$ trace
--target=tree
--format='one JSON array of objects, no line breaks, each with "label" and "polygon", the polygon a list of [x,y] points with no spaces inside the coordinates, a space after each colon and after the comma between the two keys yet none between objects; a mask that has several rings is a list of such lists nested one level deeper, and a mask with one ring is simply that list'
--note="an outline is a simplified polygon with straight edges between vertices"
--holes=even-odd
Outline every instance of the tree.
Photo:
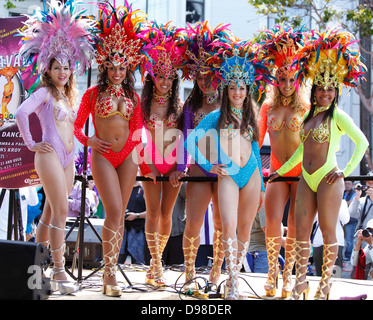
[{"label": "tree", "polygon": [[6,4],[5,2],[4,6],[7,10],[12,9],[16,7],[14,3],[12,2],[19,1],[25,1],[23,0],[6,0]]}]

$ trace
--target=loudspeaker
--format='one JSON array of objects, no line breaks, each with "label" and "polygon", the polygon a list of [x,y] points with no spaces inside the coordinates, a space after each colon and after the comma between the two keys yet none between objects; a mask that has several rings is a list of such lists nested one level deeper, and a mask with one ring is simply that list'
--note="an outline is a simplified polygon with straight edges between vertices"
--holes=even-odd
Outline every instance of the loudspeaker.
[{"label": "loudspeaker", "polygon": [[49,266],[51,262],[49,251],[45,246],[39,243],[17,241],[5,240],[0,240],[0,300],[8,299],[17,300],[40,300],[45,299],[52,293],[49,278],[43,277],[43,268]]},{"label": "loudspeaker", "polygon": [[[84,268],[93,268],[98,267],[102,265],[103,255],[103,251],[100,239],[96,236],[95,231],[102,238],[102,232],[103,224],[105,219],[98,219],[94,218],[89,220],[90,225],[84,221],[84,230],[83,263]],[[68,218],[66,222],[66,226],[65,233],[70,233],[66,241],[66,249],[65,256],[67,265],[73,261],[74,254],[78,248],[76,248],[76,242],[79,237],[79,223],[71,230],[72,226],[73,226],[76,219]]]}]

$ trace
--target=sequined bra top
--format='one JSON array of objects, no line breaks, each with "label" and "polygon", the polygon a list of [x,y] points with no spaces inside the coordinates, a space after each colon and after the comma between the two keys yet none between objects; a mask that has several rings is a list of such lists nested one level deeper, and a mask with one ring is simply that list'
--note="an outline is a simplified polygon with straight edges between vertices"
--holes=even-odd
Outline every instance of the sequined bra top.
[{"label": "sequined bra top", "polygon": [[311,136],[316,142],[321,143],[330,142],[330,135],[329,126],[327,122],[325,123],[321,122],[319,126],[315,128],[310,129],[306,135],[304,131],[304,124],[302,123],[300,131],[300,138],[302,143],[304,143],[307,138],[310,134],[311,132]]},{"label": "sequined bra top", "polygon": [[176,128],[177,126],[177,117],[175,113],[171,113],[167,118],[163,119],[156,114],[152,114],[146,122],[146,125],[149,130],[154,130],[163,126],[164,121],[167,128]]},{"label": "sequined bra top", "polygon": [[76,111],[72,109],[69,110],[65,104],[64,104],[60,99],[54,107],[55,115],[55,119],[58,121],[63,122],[68,121],[72,123],[74,123],[76,119],[77,115]]},{"label": "sequined bra top", "polygon": [[295,132],[300,130],[302,122],[302,116],[297,115],[293,115],[290,119],[284,120],[282,123],[278,124],[276,115],[272,115],[268,117],[267,124],[268,131],[274,132],[277,131],[281,130],[284,126],[289,130]]},{"label": "sequined bra top", "polygon": [[127,98],[124,98],[124,102],[121,101],[118,106],[118,110],[114,111],[113,102],[113,98],[111,95],[109,96],[100,97],[97,102],[95,106],[95,114],[101,118],[107,118],[115,115],[119,115],[123,118],[128,121],[132,118],[134,110],[134,106],[131,100]]}]

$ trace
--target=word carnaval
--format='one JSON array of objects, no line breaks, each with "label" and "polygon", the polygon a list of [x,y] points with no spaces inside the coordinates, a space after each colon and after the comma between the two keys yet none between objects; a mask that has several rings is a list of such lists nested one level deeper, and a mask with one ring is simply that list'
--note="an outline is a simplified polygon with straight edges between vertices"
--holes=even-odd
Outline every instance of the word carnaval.
[{"label": "word carnaval", "polygon": [[188,315],[232,315],[232,306],[228,304],[186,304],[178,307],[164,306],[156,306],[149,304],[141,308],[141,315],[158,315],[167,316],[170,318],[183,314]]}]

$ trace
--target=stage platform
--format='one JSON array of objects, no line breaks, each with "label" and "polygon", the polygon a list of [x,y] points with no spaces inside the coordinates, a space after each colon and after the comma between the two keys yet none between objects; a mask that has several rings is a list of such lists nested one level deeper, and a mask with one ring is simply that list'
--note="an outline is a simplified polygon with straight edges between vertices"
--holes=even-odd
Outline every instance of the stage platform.
[{"label": "stage platform", "polygon": [[[124,264],[121,268],[130,282],[130,285],[125,278],[118,270],[117,278],[123,290],[122,297],[108,297],[101,293],[102,285],[102,269],[87,278],[84,278],[93,271],[92,270],[84,269],[79,291],[73,294],[64,296],[56,292],[48,296],[47,300],[129,300],[141,302],[141,301],[150,300],[154,301],[159,300],[197,300],[225,301],[218,295],[223,293],[224,280],[228,277],[223,273],[220,280],[221,288],[214,287],[204,296],[186,295],[182,292],[185,276],[182,271],[182,266],[178,266],[171,268],[166,268],[164,273],[167,283],[167,287],[162,290],[154,290],[153,287],[145,284],[145,272],[146,268],[142,266]],[[332,278],[332,288],[330,294],[330,300],[344,300],[366,295],[365,300],[373,300],[373,280],[355,280],[343,278]],[[282,279],[279,276],[279,288],[275,297],[271,298],[265,296],[264,287],[266,280],[266,274],[240,272],[240,289],[242,294],[246,296],[248,300],[256,301],[275,300],[281,300]],[[307,276],[310,285],[309,300],[313,300],[314,295],[316,291],[320,277],[314,276]],[[197,272],[197,278],[199,283],[202,288],[206,287],[208,276],[208,272]]]}]

